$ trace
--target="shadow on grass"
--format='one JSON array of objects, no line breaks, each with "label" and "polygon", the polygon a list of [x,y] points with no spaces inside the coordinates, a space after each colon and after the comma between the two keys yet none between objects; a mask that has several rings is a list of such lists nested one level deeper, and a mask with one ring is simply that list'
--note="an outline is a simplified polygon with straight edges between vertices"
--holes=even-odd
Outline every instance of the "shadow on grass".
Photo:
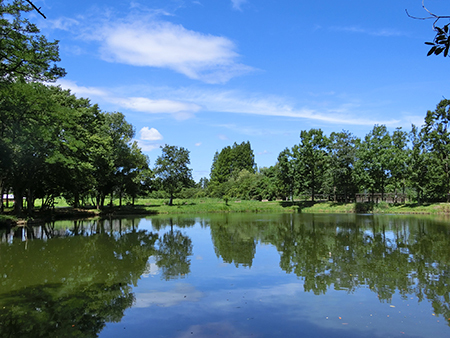
[{"label": "shadow on grass", "polygon": [[297,207],[299,212],[301,212],[302,209],[308,207],[312,207],[317,202],[307,201],[283,201],[279,204],[284,208],[288,208]]},{"label": "shadow on grass", "polygon": [[432,205],[429,203],[419,203],[415,202],[417,203],[413,203],[401,204],[402,203],[392,204],[397,207],[410,209],[420,207],[426,207]]}]

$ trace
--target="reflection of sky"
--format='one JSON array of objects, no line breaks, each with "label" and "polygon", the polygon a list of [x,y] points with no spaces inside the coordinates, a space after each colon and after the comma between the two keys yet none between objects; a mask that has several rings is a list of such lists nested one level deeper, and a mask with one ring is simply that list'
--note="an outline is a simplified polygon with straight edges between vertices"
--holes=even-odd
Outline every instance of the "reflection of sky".
[{"label": "reflection of sky", "polygon": [[[380,303],[376,293],[366,288],[359,288],[353,293],[329,289],[325,295],[316,296],[311,292],[304,292],[302,279],[293,274],[288,274],[279,267],[280,255],[272,245],[258,245],[251,268],[237,267],[233,264],[226,264],[215,254],[209,229],[196,227],[179,229],[193,241],[193,254],[191,261],[190,273],[181,280],[163,280],[151,266],[150,273],[155,272],[152,278],[141,278],[134,290],[136,300],[134,306],[126,311],[121,323],[109,323],[99,337],[172,337],[176,338],[193,337],[365,337],[431,337],[447,337],[450,331],[443,317],[434,316],[431,305],[426,301],[419,303],[414,295],[404,300],[395,294],[390,303]],[[142,223],[144,228],[151,225]]]}]

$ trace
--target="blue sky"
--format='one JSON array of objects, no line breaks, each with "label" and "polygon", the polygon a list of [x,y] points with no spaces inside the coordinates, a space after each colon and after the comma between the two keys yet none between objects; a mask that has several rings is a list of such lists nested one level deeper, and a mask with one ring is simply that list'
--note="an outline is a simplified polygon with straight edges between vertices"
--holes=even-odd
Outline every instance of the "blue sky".
[{"label": "blue sky", "polygon": [[[278,154],[284,149],[298,143],[301,129],[320,128],[328,135],[334,131],[347,130],[362,138],[377,124],[385,124],[392,131],[398,126],[409,132],[411,124],[421,125],[427,110],[432,110],[443,97],[449,98],[450,59],[439,56],[426,57],[428,47],[423,43],[433,39],[432,21],[414,20],[406,16],[405,9],[415,16],[426,16],[419,0],[373,1],[351,0],[332,1],[328,0],[303,1],[299,0],[161,0],[149,1],[81,0],[77,1],[35,0],[36,4],[46,16],[46,21],[33,12],[33,20],[49,40],[60,40],[61,66],[65,67],[68,75],[56,83],[82,97],[88,97],[105,111],[121,111],[136,130],[136,139],[153,164],[161,152],[159,147],[165,144],[182,146],[190,150],[191,166],[196,180],[209,174],[214,153],[235,142],[250,141],[259,167],[275,165]],[[450,15],[450,6],[447,1],[427,0],[426,7],[438,14]]]}]

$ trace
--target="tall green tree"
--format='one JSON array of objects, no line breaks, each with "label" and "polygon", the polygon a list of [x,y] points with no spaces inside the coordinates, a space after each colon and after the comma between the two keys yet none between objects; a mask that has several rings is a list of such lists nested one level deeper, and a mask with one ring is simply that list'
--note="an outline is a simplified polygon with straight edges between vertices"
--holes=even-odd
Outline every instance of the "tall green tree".
[{"label": "tall green tree", "polygon": [[445,99],[441,100],[434,111],[428,111],[425,120],[425,124],[422,130],[424,139],[430,143],[430,150],[436,155],[440,162],[440,167],[442,170],[442,176],[433,178],[439,181],[445,191],[447,203],[450,201],[450,153],[450,100]]},{"label": "tall green tree", "polygon": [[344,130],[340,132],[332,132],[330,135],[330,141],[328,145],[328,150],[330,158],[330,165],[329,167],[333,190],[335,201],[336,199],[336,194],[342,195],[346,203],[350,198],[354,198],[357,191],[357,186],[354,179],[354,164],[359,140],[349,132]]},{"label": "tall green tree", "polygon": [[408,169],[409,183],[416,193],[416,200],[420,203],[430,198],[430,190],[435,190],[430,188],[430,184],[434,181],[431,174],[435,169],[439,168],[439,163],[433,163],[434,155],[433,157],[429,150],[429,142],[424,140],[423,130],[420,130],[417,126],[413,125],[409,136],[409,140],[412,146],[412,147],[408,161]]},{"label": "tall green tree", "polygon": [[406,189],[408,174],[408,159],[410,156],[410,150],[407,146],[408,137],[408,133],[400,129],[402,128],[397,128],[392,134],[391,140],[392,140],[390,168],[391,184],[396,194],[400,190],[404,194]]},{"label": "tall green tree", "polygon": [[175,194],[181,191],[182,187],[189,187],[192,182],[192,170],[187,166],[190,164],[189,151],[182,147],[165,145],[162,149],[162,155],[157,158],[154,171],[156,176],[161,180],[163,189],[170,195],[169,205],[172,205]]},{"label": "tall green tree", "polygon": [[237,174],[244,169],[252,173],[256,173],[256,165],[254,161],[254,154],[249,141],[240,144],[234,143],[232,147],[228,146],[222,149],[220,153],[216,152],[213,161],[211,172],[211,181],[221,183],[225,182],[232,176]]},{"label": "tall green tree", "polygon": [[281,196],[283,199],[290,198],[292,201],[296,185],[296,177],[298,173],[296,171],[297,166],[296,164],[296,160],[292,151],[287,148],[278,154],[277,163],[277,167],[278,169],[276,173],[277,183],[279,187]]},{"label": "tall green tree", "polygon": [[232,147],[228,146],[222,149],[220,153],[216,152],[213,159],[210,176],[210,184],[209,189],[213,196],[220,197],[225,193],[226,183],[232,178],[236,179],[240,172],[243,170],[253,174],[256,172],[256,164],[254,158],[254,154],[249,141],[240,144],[234,143]]},{"label": "tall green tree", "polygon": [[26,83],[22,81],[18,81],[7,86],[0,87],[1,145],[3,155],[0,159],[0,176],[5,185],[12,188],[15,198],[15,214],[21,214],[23,207],[23,197],[27,196],[28,207],[32,209],[35,192],[42,186],[47,168],[46,161],[53,151],[52,142],[56,131],[53,122],[57,115],[57,106],[51,98],[47,87],[37,83]]},{"label": "tall green tree", "polygon": [[294,155],[298,160],[299,171],[303,181],[302,188],[303,189],[310,192],[312,202],[314,202],[314,197],[316,193],[325,192],[325,176],[328,165],[328,158],[326,149],[329,142],[328,138],[323,133],[322,129],[310,129],[309,131],[303,130],[300,134],[301,143],[295,148]]},{"label": "tall green tree", "polygon": [[366,135],[359,148],[357,155],[357,160],[355,165],[357,172],[358,179],[360,187],[365,190],[369,190],[372,194],[372,200],[375,193],[381,193],[383,201],[390,175],[391,154],[391,137],[385,125],[375,125],[372,130]]}]

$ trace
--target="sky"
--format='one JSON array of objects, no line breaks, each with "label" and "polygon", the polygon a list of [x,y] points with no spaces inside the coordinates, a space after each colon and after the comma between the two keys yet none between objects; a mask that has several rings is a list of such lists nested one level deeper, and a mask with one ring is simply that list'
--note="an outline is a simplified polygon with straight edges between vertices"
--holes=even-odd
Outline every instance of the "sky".
[{"label": "sky", "polygon": [[[300,131],[321,128],[327,134],[346,130],[361,138],[370,132],[375,124],[385,124],[391,132],[398,127],[410,132],[411,124],[422,125],[427,110],[433,110],[441,99],[450,97],[450,59],[442,56],[426,56],[429,49],[424,42],[433,40],[432,20],[416,20],[407,16],[405,10],[417,17],[428,16],[420,0],[343,0],[339,1],[323,0],[156,0],[152,1],[80,0],[76,1],[34,0],[47,19],[34,12],[31,19],[49,40],[59,40],[61,66],[66,69],[67,75],[55,83],[79,97],[88,98],[106,112],[121,111],[136,130],[135,138],[153,166],[165,143],[189,149],[194,180],[209,176],[214,153],[234,143],[250,142],[259,168],[274,165],[280,152],[300,142]],[[426,0],[425,5],[435,14],[450,15],[449,1]]]}]

